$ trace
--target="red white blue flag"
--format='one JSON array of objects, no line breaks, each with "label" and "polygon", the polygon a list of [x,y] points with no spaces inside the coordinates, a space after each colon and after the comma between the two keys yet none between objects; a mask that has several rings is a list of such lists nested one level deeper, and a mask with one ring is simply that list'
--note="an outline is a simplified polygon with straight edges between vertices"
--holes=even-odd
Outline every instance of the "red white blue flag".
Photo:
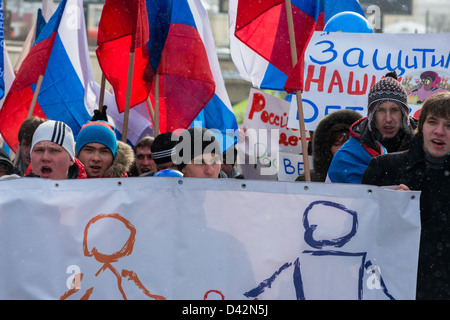
[{"label": "red white blue flag", "polygon": [[235,145],[238,126],[237,121],[230,102],[221,71],[212,32],[207,13],[200,0],[192,0],[188,1],[201,37],[207,53],[208,62],[216,84],[214,94],[193,122],[191,126],[199,126],[220,131],[222,139],[219,139],[223,152]]},{"label": "red white blue flag", "polygon": [[132,87],[130,95],[130,108],[146,101],[151,87],[151,83],[143,79],[146,71],[149,59],[146,44],[149,38],[148,21],[146,5],[145,0],[106,0],[103,8],[101,17],[99,22],[97,43],[98,45],[96,52],[99,64],[106,78],[113,88],[119,113],[125,110],[127,90],[130,54],[134,54],[134,60],[132,72]]},{"label": "red white blue flag", "polygon": [[[67,56],[59,32],[60,25],[66,28],[70,23],[60,23],[64,14],[66,19],[70,18],[65,10],[67,0],[63,0],[49,21],[42,30],[21,66],[9,91],[0,113],[0,132],[7,143],[14,152],[17,150],[18,144],[17,134],[20,126],[27,117],[28,113],[39,76],[44,74],[44,79],[37,102],[34,109],[33,115],[45,118],[64,121],[71,126],[74,132],[78,132],[75,127],[81,123],[70,121],[74,119],[61,119],[61,108],[68,109],[79,109],[73,106],[84,101],[84,88],[71,87],[64,90],[63,95],[68,94],[67,98],[60,98],[61,91],[55,87],[55,82],[59,82],[57,88],[61,87],[61,83],[67,80],[71,80],[76,75],[71,64],[62,63]],[[58,70],[50,71],[46,74],[47,66],[50,62],[58,64]],[[88,116],[87,111],[84,117]]]},{"label": "red white blue flag", "polygon": [[[285,0],[267,0],[263,1],[243,0],[230,0],[229,7],[230,29],[230,43],[232,58],[240,76],[244,79],[251,81],[254,87],[263,89],[284,90],[286,82],[293,68],[288,28]],[[323,30],[325,24],[331,17],[340,12],[351,11],[365,15],[357,0],[291,0],[291,7],[293,18],[298,66],[299,73],[303,70],[303,56],[313,32]]]},{"label": "red white blue flag", "polygon": [[183,0],[173,0],[173,9],[171,13],[170,26],[157,70],[159,77],[160,114],[159,119],[160,132],[173,131],[180,128],[187,128],[214,95],[216,84],[208,60],[208,55],[191,8],[191,1]]}]

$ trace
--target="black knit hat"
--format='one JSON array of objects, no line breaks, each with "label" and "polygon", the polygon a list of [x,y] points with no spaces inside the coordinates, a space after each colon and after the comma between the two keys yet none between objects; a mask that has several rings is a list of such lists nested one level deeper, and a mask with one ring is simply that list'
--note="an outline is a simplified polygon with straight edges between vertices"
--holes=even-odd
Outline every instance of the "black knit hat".
[{"label": "black knit hat", "polygon": [[151,153],[152,157],[156,164],[160,164],[172,161],[172,157],[175,153],[175,147],[178,142],[178,136],[171,132],[164,132],[166,133],[159,134],[154,140],[151,146]]},{"label": "black knit hat", "polygon": [[13,170],[13,164],[8,155],[1,147],[0,149],[0,163],[5,165],[7,170],[7,175],[12,174]]},{"label": "black knit hat", "polygon": [[207,153],[212,153],[222,155],[220,144],[216,137],[212,131],[205,128],[199,127],[192,127],[181,132],[179,142],[176,147],[176,151],[175,162],[178,167],[179,172],[193,159],[202,154]]},{"label": "black knit hat", "polygon": [[397,79],[397,73],[393,71],[386,74],[384,78],[377,82],[370,90],[368,97],[368,116],[369,130],[372,131],[372,126],[373,117],[378,108],[383,102],[387,101],[391,101],[397,103],[402,111],[403,117],[403,125],[405,129],[409,126],[409,107],[407,101],[407,93],[405,89],[401,83]]}]

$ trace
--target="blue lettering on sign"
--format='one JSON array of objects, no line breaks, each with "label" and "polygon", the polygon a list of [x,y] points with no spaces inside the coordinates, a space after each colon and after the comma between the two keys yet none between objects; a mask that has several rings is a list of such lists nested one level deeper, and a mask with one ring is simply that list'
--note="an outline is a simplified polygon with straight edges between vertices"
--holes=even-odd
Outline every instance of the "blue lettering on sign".
[{"label": "blue lettering on sign", "polygon": [[326,53],[331,52],[332,55],[330,59],[323,61],[321,61],[317,60],[310,56],[311,61],[317,64],[321,65],[325,64],[330,63],[335,60],[338,54],[337,53],[335,49],[334,51],[334,43],[331,41],[326,40],[316,43],[316,46],[324,43],[329,45],[328,49],[322,50],[322,53]]},{"label": "blue lettering on sign", "polygon": [[[310,100],[306,99],[302,99],[303,105],[304,107],[305,105],[305,103],[311,107],[313,108],[314,113],[312,117],[308,119],[304,118],[305,123],[307,123],[315,121],[317,119],[319,112],[318,107]],[[297,121],[298,119],[298,111],[297,113]]]},{"label": "blue lettering on sign", "polygon": [[[368,64],[364,65],[363,61],[364,57],[364,52],[362,49],[358,48],[351,48],[344,53],[343,57],[343,61],[344,65],[351,67],[353,67],[357,66],[361,68],[365,68],[369,66]],[[347,57],[354,51],[359,51],[358,60],[356,63],[351,64],[348,62],[349,58]]]},{"label": "blue lettering on sign", "polygon": [[290,175],[294,174],[299,175],[303,174],[304,170],[304,162],[301,161],[297,162],[297,168],[294,167],[291,160],[287,158],[284,158],[283,161],[284,170],[286,175]]},{"label": "blue lettering on sign", "polygon": [[291,174],[295,173],[295,169],[292,165],[290,159],[285,159],[287,158],[283,159],[284,167],[286,175],[287,174]]},{"label": "blue lettering on sign", "polygon": [[341,108],[340,106],[336,105],[332,105],[330,106],[326,106],[325,110],[325,114],[323,115],[327,115],[333,111],[330,112],[330,108],[332,110],[340,110]]},{"label": "blue lettering on sign", "polygon": [[321,46],[319,50],[312,56],[310,53],[309,58],[314,64],[323,65],[333,63],[342,54],[342,64],[351,68],[367,68],[370,64],[364,63],[365,57],[371,60],[372,66],[377,70],[386,70],[390,71],[397,70],[398,76],[402,76],[408,70],[422,68],[424,69],[436,67],[436,66],[448,69],[450,62],[450,52],[446,54],[437,54],[436,49],[430,48],[411,48],[412,53],[407,53],[403,50],[394,51],[381,55],[385,50],[380,51],[378,47],[372,52],[368,52],[361,48],[357,47],[349,48],[342,52],[338,51],[334,42],[330,40],[323,40],[315,43],[315,46]]}]

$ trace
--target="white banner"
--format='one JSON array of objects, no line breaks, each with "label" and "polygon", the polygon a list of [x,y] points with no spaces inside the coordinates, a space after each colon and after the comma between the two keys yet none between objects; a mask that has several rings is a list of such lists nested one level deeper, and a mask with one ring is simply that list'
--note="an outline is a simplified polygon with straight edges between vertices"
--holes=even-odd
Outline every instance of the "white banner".
[{"label": "white banner", "polygon": [[224,179],[166,178],[160,177],[144,178],[120,178],[53,181],[36,178],[24,178],[0,182],[0,299],[165,299],[170,300],[239,299],[415,299],[415,293],[420,226],[419,215],[419,192],[400,192],[372,186]]},{"label": "white banner", "polygon": [[[287,181],[293,181],[304,172],[303,158],[298,162],[296,155],[302,155],[300,130],[288,128],[290,103],[287,101],[259,90],[252,88],[250,92],[246,112],[243,123],[245,130],[245,138],[241,138],[237,145],[239,158],[238,163],[240,171],[246,178],[257,179]],[[291,163],[285,156],[295,158],[295,163]],[[305,131],[305,139],[310,140],[309,132]],[[312,157],[310,157],[310,168],[312,168]],[[291,165],[295,165],[295,171],[292,170]]]},{"label": "white banner", "polygon": [[[363,116],[367,116],[367,98],[370,88],[387,73],[392,70],[396,70],[399,79],[407,91],[411,115],[417,116],[424,101],[432,94],[450,89],[449,78],[450,53],[448,49],[450,34],[403,34],[323,32],[315,32],[311,39],[305,54],[304,89],[302,97],[305,125],[306,130],[314,130],[321,118],[334,111],[341,109],[351,109],[357,111]],[[299,128],[296,100],[294,95],[289,114],[289,128]]]}]

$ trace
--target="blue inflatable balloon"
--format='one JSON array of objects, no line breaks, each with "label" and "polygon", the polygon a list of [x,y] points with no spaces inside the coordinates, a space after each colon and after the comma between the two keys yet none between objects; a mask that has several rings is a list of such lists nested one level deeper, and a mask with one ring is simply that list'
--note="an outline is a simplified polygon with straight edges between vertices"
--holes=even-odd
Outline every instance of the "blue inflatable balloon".
[{"label": "blue inflatable balloon", "polygon": [[163,170],[159,171],[153,175],[155,176],[153,177],[183,177],[183,173],[180,172],[180,171],[173,169],[165,169]]},{"label": "blue inflatable balloon", "polygon": [[324,31],[331,32],[337,32],[360,33],[373,33],[372,27],[368,20],[363,16],[357,13],[349,11],[344,11],[332,16],[324,26]]}]

